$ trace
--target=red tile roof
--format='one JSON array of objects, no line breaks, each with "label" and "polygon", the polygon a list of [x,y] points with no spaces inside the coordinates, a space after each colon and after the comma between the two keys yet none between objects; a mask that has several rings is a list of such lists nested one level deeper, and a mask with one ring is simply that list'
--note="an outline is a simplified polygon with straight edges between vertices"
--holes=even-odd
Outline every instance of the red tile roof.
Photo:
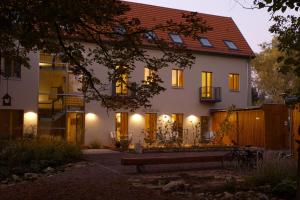
[{"label": "red tile roof", "polygon": [[[184,43],[188,49],[197,51],[201,52],[222,54],[229,55],[248,57],[255,56],[252,50],[236,25],[232,18],[220,16],[198,13],[199,17],[202,17],[213,30],[207,32],[201,35],[203,37],[207,37],[210,42],[213,46],[212,48],[208,47],[204,47],[196,40],[182,36],[181,37]],[[188,13],[191,11],[186,11],[156,6],[137,3],[127,2],[123,2],[130,5],[131,9],[126,15],[129,17],[135,17],[139,18],[143,26],[150,27],[160,23],[166,22],[166,21],[171,19],[176,22],[182,21],[182,13]],[[231,50],[225,45],[224,40],[229,40],[235,43],[239,50]],[[168,33],[164,32],[156,32],[156,35],[166,40],[170,40]]]}]

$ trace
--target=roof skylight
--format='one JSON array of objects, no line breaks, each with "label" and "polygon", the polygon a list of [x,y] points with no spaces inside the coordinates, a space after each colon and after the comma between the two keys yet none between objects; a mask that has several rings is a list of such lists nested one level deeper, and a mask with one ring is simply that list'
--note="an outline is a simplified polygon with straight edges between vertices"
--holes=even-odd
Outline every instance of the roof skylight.
[{"label": "roof skylight", "polygon": [[235,44],[234,42],[228,40],[224,40],[224,42],[229,49],[234,50],[238,50],[238,48]]},{"label": "roof skylight", "polygon": [[180,36],[181,35],[179,35],[175,33],[171,33],[169,34],[173,42],[179,44],[183,44],[183,42]]},{"label": "roof skylight", "polygon": [[213,47],[213,46],[207,38],[202,38],[204,37],[200,38],[199,37],[199,42],[200,42],[202,46],[207,47]]}]

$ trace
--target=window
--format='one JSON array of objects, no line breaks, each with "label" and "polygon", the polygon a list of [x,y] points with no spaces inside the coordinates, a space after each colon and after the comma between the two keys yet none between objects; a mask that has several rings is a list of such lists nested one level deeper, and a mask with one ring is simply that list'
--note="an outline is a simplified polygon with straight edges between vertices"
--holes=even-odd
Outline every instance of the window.
[{"label": "window", "polygon": [[122,94],[124,95],[128,94],[128,87],[127,89],[128,81],[128,74],[123,74],[122,76],[122,80],[118,80],[116,83],[115,87],[116,91],[116,94]]},{"label": "window", "polygon": [[128,138],[128,113],[126,112],[119,112],[121,113],[116,113],[115,118],[115,123],[116,139],[118,141],[123,140],[127,140]]},{"label": "window", "polygon": [[172,117],[173,127],[178,133],[179,138],[181,138],[182,140],[183,136],[183,114],[181,113],[175,113],[170,117]]},{"label": "window", "polygon": [[120,27],[115,27],[114,29],[115,33],[119,34],[120,35],[124,35],[126,33],[126,29],[122,26],[118,26]]},{"label": "window", "polygon": [[234,91],[235,92],[239,91],[239,84],[240,86],[239,81],[239,74],[235,74],[231,73],[230,75],[229,73],[229,87],[230,91]]},{"label": "window", "polygon": [[21,64],[16,61],[15,61],[11,59],[6,58],[5,60],[4,58],[4,77],[9,78],[15,78],[20,79],[21,77]]},{"label": "window", "polygon": [[145,33],[145,37],[149,40],[153,40],[157,39],[157,38],[156,34],[152,31],[148,31],[150,32]]},{"label": "window", "polygon": [[49,53],[42,51],[41,51],[39,55],[40,56],[39,67],[42,68],[51,68],[65,68],[67,64],[62,61],[62,54],[53,53]]},{"label": "window", "polygon": [[234,42],[228,40],[224,40],[224,42],[229,49],[234,50],[238,50],[238,49]]},{"label": "window", "polygon": [[213,75],[212,72],[202,72],[202,78],[201,76],[202,80],[202,98],[211,98],[212,96],[212,79]]},{"label": "window", "polygon": [[145,131],[147,135],[150,140],[154,140],[156,139],[157,123],[157,114],[155,113],[146,113],[145,116]]},{"label": "window", "polygon": [[172,72],[172,87],[179,88],[183,88],[183,70],[181,69],[173,69]]},{"label": "window", "polygon": [[207,47],[213,47],[209,40],[206,38],[200,38],[199,41],[200,42],[202,46]]},{"label": "window", "polygon": [[147,84],[148,83],[152,80],[147,80],[151,77],[149,76],[153,76],[155,72],[155,71],[150,69],[146,67],[144,69],[144,80]]},{"label": "window", "polygon": [[183,42],[180,36],[180,35],[173,33],[171,33],[169,34],[173,42],[179,44],[183,44]]}]

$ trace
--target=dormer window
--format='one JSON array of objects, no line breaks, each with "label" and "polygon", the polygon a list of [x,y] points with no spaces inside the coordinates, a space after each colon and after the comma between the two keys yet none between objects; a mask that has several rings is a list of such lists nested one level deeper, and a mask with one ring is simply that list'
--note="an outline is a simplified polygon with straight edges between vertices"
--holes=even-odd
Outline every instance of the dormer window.
[{"label": "dormer window", "polygon": [[199,38],[199,40],[200,44],[204,47],[213,47],[213,46],[207,38],[204,38],[203,37]]},{"label": "dormer window", "polygon": [[171,33],[169,34],[173,42],[177,44],[183,44],[183,40],[181,39],[180,35],[179,35],[175,33]]},{"label": "dormer window", "polygon": [[148,31],[150,32],[145,33],[145,37],[149,40],[153,40],[157,39],[157,38],[156,34],[152,31]]},{"label": "dormer window", "polygon": [[229,49],[232,50],[238,50],[238,48],[235,44],[235,43],[229,40],[224,40],[224,42]]},{"label": "dormer window", "polygon": [[126,33],[126,29],[122,26],[119,26],[114,28],[115,33],[122,35],[124,35]]}]

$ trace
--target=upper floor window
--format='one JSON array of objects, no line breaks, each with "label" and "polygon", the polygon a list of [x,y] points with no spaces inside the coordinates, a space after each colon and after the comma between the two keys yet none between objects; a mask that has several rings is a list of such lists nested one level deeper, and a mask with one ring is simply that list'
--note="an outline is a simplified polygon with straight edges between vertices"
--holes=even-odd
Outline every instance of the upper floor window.
[{"label": "upper floor window", "polygon": [[239,83],[240,81],[239,74],[236,74],[233,73],[229,74],[229,87],[230,91],[239,91],[240,83]]},{"label": "upper floor window", "polygon": [[41,51],[39,55],[40,57],[39,65],[42,69],[51,67],[54,68],[65,68],[67,65],[67,63],[64,63],[62,60],[62,54],[56,53],[49,53],[42,51]]},{"label": "upper floor window", "polygon": [[234,50],[238,50],[238,48],[234,42],[229,40],[224,40],[224,42],[229,49]]},{"label": "upper floor window", "polygon": [[200,42],[202,46],[207,47],[213,47],[213,46],[207,38],[202,38],[204,37],[200,38],[199,37],[199,42]]},{"label": "upper floor window", "polygon": [[171,33],[169,34],[173,42],[179,44],[183,44],[183,40],[181,39],[180,35],[179,35],[175,33]]},{"label": "upper floor window", "polygon": [[128,94],[128,74],[123,74],[122,76],[122,80],[118,80],[116,83],[116,94],[121,94],[125,95]]},{"label": "upper floor window", "polygon": [[172,86],[176,88],[183,88],[183,70],[181,69],[173,69],[172,72]]},{"label": "upper floor window", "polygon": [[213,89],[212,88],[212,84],[213,74],[212,72],[208,72],[204,71],[201,76],[202,80],[202,87],[201,94],[202,98],[211,98],[212,96]]},{"label": "upper floor window", "polygon": [[149,80],[151,76],[153,76],[155,72],[155,71],[150,69],[146,67],[144,69],[144,81],[148,83],[152,80]]},{"label": "upper floor window", "polygon": [[4,72],[3,76],[6,78],[13,78],[20,79],[21,77],[21,64],[14,60],[6,58],[4,58]]},{"label": "upper floor window", "polygon": [[145,33],[145,37],[149,40],[153,40],[157,39],[157,38],[156,34],[152,31],[148,31],[150,32]]}]

